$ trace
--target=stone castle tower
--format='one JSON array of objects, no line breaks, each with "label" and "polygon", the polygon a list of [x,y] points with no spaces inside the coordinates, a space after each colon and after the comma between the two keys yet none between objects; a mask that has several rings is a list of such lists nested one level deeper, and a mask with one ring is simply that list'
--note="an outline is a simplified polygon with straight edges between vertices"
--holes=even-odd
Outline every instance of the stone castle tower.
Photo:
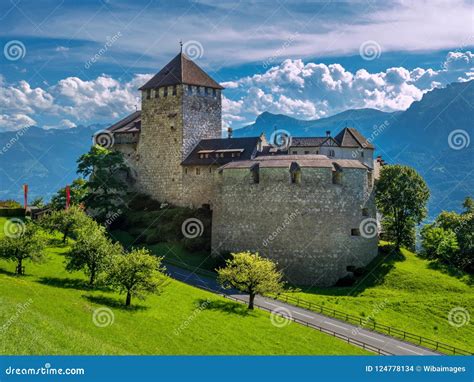
[{"label": "stone castle tower", "polygon": [[184,54],[180,53],[143,86],[139,89],[142,96],[141,129],[140,138],[137,148],[137,171],[139,175],[137,186],[157,200],[169,202],[176,205],[183,205],[183,180],[184,170],[181,164],[191,151],[202,139],[221,138],[221,92],[223,88]]}]

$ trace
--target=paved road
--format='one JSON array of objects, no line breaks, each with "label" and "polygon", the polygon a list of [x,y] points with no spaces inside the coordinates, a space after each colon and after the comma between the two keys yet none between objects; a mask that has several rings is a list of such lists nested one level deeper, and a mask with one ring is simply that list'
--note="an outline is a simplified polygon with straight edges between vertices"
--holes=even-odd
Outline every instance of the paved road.
[{"label": "paved road", "polygon": [[[395,355],[440,355],[431,350],[375,332],[361,328],[351,324],[298,307],[283,302],[278,300],[257,296],[255,299],[255,306],[272,311],[276,311],[281,315],[290,318],[295,318],[299,320],[304,321],[322,328],[365,343],[374,347]],[[230,298],[244,302],[248,302],[248,295],[240,293],[234,290],[223,290],[219,285],[215,279],[195,274],[191,272],[171,265],[167,265],[167,270],[171,277],[191,285],[206,288],[218,293],[223,293],[229,296]]]}]

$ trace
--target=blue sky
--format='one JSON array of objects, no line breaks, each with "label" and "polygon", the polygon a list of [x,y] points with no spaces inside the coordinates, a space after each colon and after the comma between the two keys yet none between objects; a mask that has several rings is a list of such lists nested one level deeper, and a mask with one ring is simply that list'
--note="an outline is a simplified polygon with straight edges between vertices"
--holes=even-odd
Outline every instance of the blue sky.
[{"label": "blue sky", "polygon": [[178,53],[181,39],[186,53],[227,88],[223,102],[225,126],[239,127],[253,121],[260,112],[269,111],[306,119],[321,118],[350,108],[371,107],[386,111],[403,110],[431,89],[455,81],[465,81],[474,77],[472,49],[474,44],[473,1],[467,1],[282,1],[58,1],[33,1],[5,0],[0,3],[0,42],[2,47],[0,83],[0,131],[17,129],[32,124],[47,128],[67,128],[94,123],[111,123],[135,109],[138,102],[136,89]]}]

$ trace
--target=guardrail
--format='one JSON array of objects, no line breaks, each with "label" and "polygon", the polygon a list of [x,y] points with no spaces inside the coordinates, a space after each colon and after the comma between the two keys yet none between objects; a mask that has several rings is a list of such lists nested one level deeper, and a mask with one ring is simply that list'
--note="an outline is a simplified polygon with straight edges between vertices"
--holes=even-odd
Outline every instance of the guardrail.
[{"label": "guardrail", "polygon": [[[287,316],[278,312],[275,312],[271,309],[258,304],[258,302],[254,302],[254,306],[280,316],[300,324],[320,331],[321,332],[331,335],[336,338],[343,340],[348,343],[361,348],[375,353],[381,355],[394,355],[394,354],[382,349],[359,340],[354,339],[344,335],[309,322],[292,317]],[[217,291],[202,285],[193,285],[199,288],[219,295],[225,298],[241,303],[245,303],[245,301],[229,295]]]},{"label": "guardrail", "polygon": [[474,353],[461,349],[445,343],[423,337],[397,328],[377,323],[374,321],[368,321],[363,318],[352,315],[333,309],[328,308],[299,298],[291,297],[287,295],[279,295],[277,296],[272,296],[272,298],[310,310],[325,315],[351,323],[355,323],[362,328],[378,332],[410,342],[420,346],[423,346],[433,350],[447,354],[460,355],[474,355]]}]

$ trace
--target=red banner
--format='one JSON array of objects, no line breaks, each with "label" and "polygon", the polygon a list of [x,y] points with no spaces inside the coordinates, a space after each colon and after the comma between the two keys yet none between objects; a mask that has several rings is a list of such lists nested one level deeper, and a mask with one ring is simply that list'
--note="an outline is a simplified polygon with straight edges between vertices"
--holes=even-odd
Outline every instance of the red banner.
[{"label": "red banner", "polygon": [[26,184],[23,185],[24,197],[24,208],[26,209],[28,205],[28,185]]},{"label": "red banner", "polygon": [[65,189],[66,193],[66,204],[65,208],[68,209],[70,205],[70,186],[68,185],[67,184]]}]

